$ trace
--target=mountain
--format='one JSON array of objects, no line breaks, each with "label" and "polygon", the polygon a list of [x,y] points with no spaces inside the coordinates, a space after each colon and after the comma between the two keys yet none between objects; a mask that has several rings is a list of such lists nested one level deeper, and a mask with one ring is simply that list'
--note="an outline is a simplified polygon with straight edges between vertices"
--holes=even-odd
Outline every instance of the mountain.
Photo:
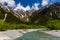
[{"label": "mountain", "polygon": [[23,9],[19,9],[15,10],[9,7],[3,6],[5,5],[0,4],[0,19],[4,20],[3,21],[9,22],[13,21],[11,22],[17,22],[17,23],[21,21],[25,21],[23,22],[29,21],[29,17],[31,16],[33,11],[29,10],[30,11],[24,11]]},{"label": "mountain", "polygon": [[50,20],[60,19],[60,3],[55,3],[51,5],[47,5],[36,11],[32,13],[31,17],[31,21],[38,23],[38,22],[42,24],[47,21]]},{"label": "mountain", "polygon": [[60,3],[56,2],[58,3],[50,4],[52,5],[47,5],[38,10],[34,11],[36,10],[32,10],[24,11],[23,9],[19,9],[15,10],[13,8],[7,7],[1,4],[0,5],[0,19],[4,20],[2,21],[10,22],[14,22],[18,23],[22,21],[25,22],[30,22],[28,21],[35,23],[39,23],[43,24],[41,23],[48,21],[46,20],[51,20],[60,19]]}]

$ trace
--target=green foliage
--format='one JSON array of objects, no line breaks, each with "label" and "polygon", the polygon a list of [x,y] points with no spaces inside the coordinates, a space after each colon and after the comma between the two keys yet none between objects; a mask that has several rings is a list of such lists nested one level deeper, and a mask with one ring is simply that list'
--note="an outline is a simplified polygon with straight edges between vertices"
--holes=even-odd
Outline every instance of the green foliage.
[{"label": "green foliage", "polygon": [[53,30],[53,29],[58,30],[60,30],[60,20],[50,20],[46,23],[48,24],[47,28],[49,28]]},{"label": "green foliage", "polygon": [[9,23],[5,22],[2,20],[0,20],[0,31],[10,30],[15,29],[33,29],[31,28],[35,29],[38,28],[36,29],[42,28],[46,28],[44,26],[33,24],[28,24],[30,25],[21,23],[19,24],[13,23]]}]

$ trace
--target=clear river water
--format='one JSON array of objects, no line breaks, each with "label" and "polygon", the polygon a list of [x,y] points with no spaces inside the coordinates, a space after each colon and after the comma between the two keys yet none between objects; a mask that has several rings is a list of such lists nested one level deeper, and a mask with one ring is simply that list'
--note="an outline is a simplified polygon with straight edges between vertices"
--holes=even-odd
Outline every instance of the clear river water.
[{"label": "clear river water", "polygon": [[21,37],[20,37],[15,40],[60,40],[60,37],[53,36],[45,33],[42,31],[38,31],[40,30],[37,31],[29,32],[25,34]]}]

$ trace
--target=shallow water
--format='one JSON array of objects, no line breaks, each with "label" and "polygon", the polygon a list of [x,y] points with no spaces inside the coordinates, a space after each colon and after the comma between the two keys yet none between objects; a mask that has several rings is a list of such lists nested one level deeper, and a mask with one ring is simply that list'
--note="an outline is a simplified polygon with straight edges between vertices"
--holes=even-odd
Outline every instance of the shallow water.
[{"label": "shallow water", "polygon": [[45,33],[42,31],[32,31],[34,32],[30,32],[25,34],[21,37],[16,39],[17,40],[60,40],[60,37],[56,37]]}]

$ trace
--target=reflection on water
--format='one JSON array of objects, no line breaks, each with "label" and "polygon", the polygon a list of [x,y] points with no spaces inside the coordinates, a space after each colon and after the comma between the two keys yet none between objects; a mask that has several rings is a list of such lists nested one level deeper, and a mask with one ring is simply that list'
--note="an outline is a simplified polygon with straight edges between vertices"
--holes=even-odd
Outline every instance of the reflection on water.
[{"label": "reflection on water", "polygon": [[60,40],[60,38],[47,34],[41,31],[33,31],[35,32],[30,32],[25,34],[21,37],[16,39],[17,40]]}]

